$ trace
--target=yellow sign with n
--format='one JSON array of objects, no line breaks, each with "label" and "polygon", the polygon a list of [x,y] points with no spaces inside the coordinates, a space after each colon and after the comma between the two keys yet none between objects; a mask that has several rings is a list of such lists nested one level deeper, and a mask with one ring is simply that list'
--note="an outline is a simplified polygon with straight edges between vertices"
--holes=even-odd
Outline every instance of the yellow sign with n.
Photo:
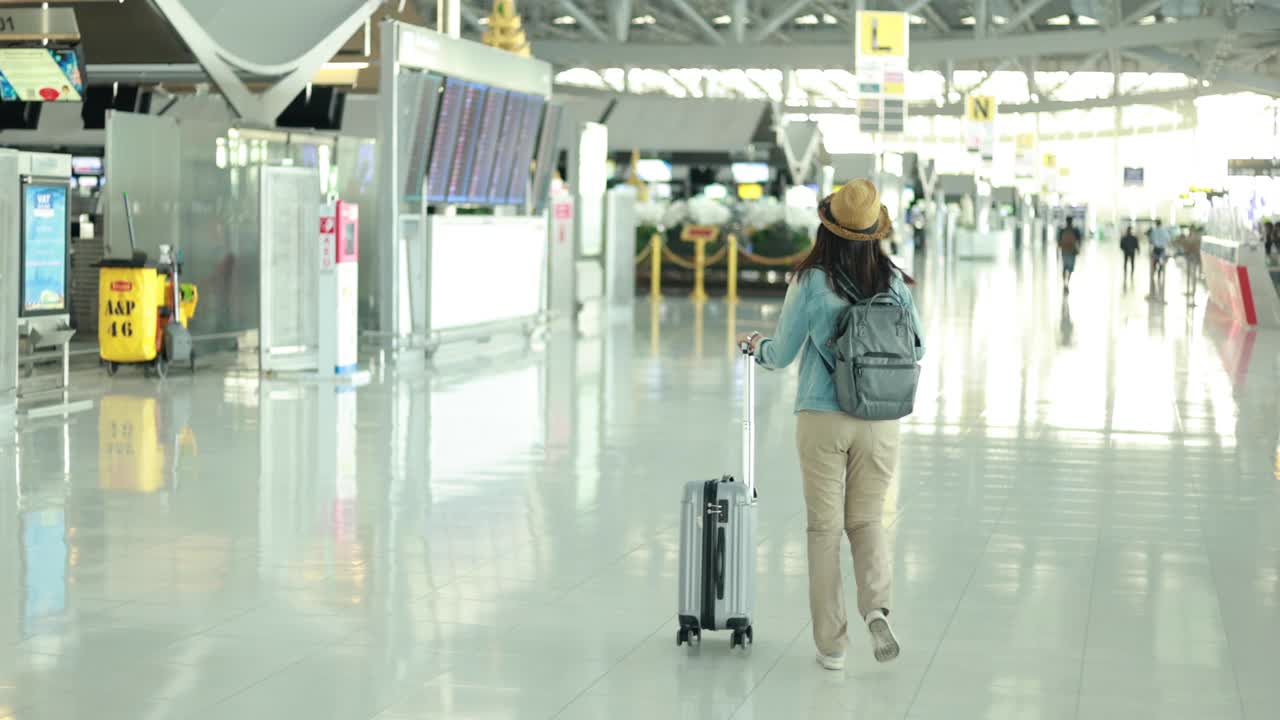
[{"label": "yellow sign with n", "polygon": [[969,95],[966,98],[966,116],[968,120],[976,122],[993,122],[997,113],[997,101],[993,96]]}]

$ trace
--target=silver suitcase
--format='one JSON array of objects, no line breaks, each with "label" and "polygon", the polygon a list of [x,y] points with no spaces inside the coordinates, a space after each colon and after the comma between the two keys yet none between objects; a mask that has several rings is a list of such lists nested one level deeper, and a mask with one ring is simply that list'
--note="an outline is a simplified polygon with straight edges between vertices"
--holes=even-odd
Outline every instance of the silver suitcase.
[{"label": "silver suitcase", "polygon": [[691,481],[684,486],[681,519],[677,644],[700,642],[702,631],[731,630],[731,647],[745,647],[753,642],[752,620],[754,615],[756,571],[756,498],[754,476],[754,446],[755,360],[744,351],[746,381],[743,415],[743,464],[741,482],[727,475],[717,480]]}]

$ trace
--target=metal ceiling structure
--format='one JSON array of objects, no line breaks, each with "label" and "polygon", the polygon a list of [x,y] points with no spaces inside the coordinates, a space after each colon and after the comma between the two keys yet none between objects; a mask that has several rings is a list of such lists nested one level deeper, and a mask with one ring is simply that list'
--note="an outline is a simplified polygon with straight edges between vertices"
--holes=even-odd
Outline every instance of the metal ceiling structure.
[{"label": "metal ceiling structure", "polygon": [[[857,9],[906,11],[912,15],[911,70],[951,74],[957,71],[1018,72],[1027,75],[1030,96],[1058,100],[1040,86],[1038,73],[1092,71],[1115,73],[1181,73],[1200,94],[1247,90],[1280,97],[1280,0],[527,0],[518,4],[536,56],[566,71],[646,70],[672,74],[687,69],[734,71],[746,69],[799,70],[853,70],[853,15]],[[489,7],[481,0],[463,1],[464,35],[481,33]],[[435,0],[420,0],[419,7],[428,22],[434,22]],[[844,92],[833,92],[827,100],[836,105]]]},{"label": "metal ceiling structure", "polygon": [[[981,89],[1026,112],[1173,102],[1207,94],[1249,91],[1280,97],[1280,0],[521,0],[517,4],[535,55],[554,64],[563,90],[768,100],[785,108],[846,110],[857,101],[852,34],[857,9],[906,11],[911,15],[911,97],[924,112],[953,113],[962,94]],[[169,24],[156,2],[203,2],[190,0],[50,0],[77,9],[91,81],[187,86],[210,80],[189,38]],[[356,91],[376,91],[376,21],[350,39],[333,60],[364,61]],[[386,0],[373,18],[390,15],[435,26],[438,0]],[[464,37],[479,40],[492,5],[489,0],[460,0]],[[335,4],[339,0],[275,0],[304,14],[317,3]],[[1072,79],[1090,73],[1094,89],[1074,92]],[[264,83],[275,79],[240,70],[243,81]],[[0,0],[0,6],[41,4],[24,0]],[[277,24],[273,32],[290,36],[288,24]]]}]

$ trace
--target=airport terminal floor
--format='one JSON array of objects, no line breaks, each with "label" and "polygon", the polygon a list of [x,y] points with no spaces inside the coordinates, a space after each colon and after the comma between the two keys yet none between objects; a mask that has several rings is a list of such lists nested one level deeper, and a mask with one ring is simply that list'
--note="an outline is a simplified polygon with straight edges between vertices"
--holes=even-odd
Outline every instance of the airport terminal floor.
[{"label": "airport terminal floor", "polygon": [[1125,288],[1118,248],[1090,243],[1064,298],[1053,250],[1036,246],[994,262],[925,257],[912,264],[929,343],[916,413],[904,423],[899,482],[885,508],[897,566],[893,618],[904,652],[897,662],[878,666],[856,625],[845,672],[826,672],[815,663],[808,616],[804,516],[794,443],[794,372],[760,374],[758,617],[750,650],[730,650],[726,633],[708,633],[695,649],[676,648],[677,516],[682,483],[738,471],[741,368],[729,347],[732,332],[771,327],[778,301],[696,307],[677,297],[574,337],[559,331],[533,352],[474,351],[421,376],[380,373],[356,393],[215,368],[164,380],[84,371],[75,380],[102,388],[91,412],[23,422],[0,471],[0,587],[0,717],[127,719],[695,718],[1128,719],[1274,719],[1280,704],[1274,664],[1280,641],[1279,339],[1234,329],[1183,301],[1179,270],[1171,270],[1167,305],[1146,302],[1146,277]]}]

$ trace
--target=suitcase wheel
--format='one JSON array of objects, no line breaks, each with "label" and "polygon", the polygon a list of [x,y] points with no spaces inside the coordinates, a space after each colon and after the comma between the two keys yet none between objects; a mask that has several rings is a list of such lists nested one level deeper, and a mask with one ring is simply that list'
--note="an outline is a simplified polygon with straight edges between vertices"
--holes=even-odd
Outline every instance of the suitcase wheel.
[{"label": "suitcase wheel", "polygon": [[746,646],[753,643],[753,631],[750,625],[742,629],[736,629],[732,632],[731,639],[731,648],[742,647],[745,649]]},{"label": "suitcase wheel", "polygon": [[701,641],[701,633],[700,629],[692,628],[680,628],[677,632],[677,639],[676,637],[677,647],[687,643],[692,646],[695,642],[700,645]]}]

